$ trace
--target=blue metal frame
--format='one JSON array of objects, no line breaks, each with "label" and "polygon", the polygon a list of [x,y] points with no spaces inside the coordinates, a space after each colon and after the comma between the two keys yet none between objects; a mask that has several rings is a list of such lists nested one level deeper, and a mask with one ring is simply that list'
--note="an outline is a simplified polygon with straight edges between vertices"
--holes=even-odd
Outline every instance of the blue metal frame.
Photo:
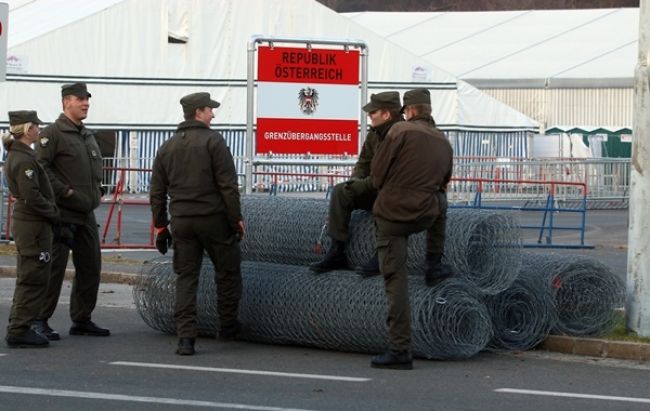
[{"label": "blue metal frame", "polygon": [[[491,206],[482,204],[482,194],[479,190],[475,195],[471,204],[465,205],[449,205],[450,208],[462,208],[515,211],[539,211],[543,212],[541,225],[522,225],[521,229],[539,229],[539,235],[536,243],[523,243],[523,248],[556,248],[579,249],[593,249],[593,245],[585,244],[586,216],[587,209],[586,194],[582,197],[579,208],[560,207],[556,205],[555,197],[552,193],[547,196],[545,205],[541,207],[513,206]],[[553,244],[553,232],[557,230],[569,230],[578,231],[580,236],[580,244]],[[580,222],[578,226],[556,226],[553,214],[557,212],[580,213]],[[545,230],[548,233],[543,243]]]}]

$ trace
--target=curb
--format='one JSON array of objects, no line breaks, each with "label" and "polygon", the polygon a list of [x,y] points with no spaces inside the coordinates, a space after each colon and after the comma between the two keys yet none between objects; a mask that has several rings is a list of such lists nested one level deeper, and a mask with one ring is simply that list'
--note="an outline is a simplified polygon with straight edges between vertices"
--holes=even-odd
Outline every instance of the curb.
[{"label": "curb", "polygon": [[644,343],[611,340],[577,337],[551,335],[536,348],[538,349],[561,353],[604,358],[639,361],[650,361],[650,344]]},{"label": "curb", "polygon": [[[102,271],[100,281],[103,283],[116,283],[134,285],[136,282],[138,275],[136,274],[120,272],[112,272]],[[0,266],[0,277],[11,278],[16,278],[16,266]],[[65,275],[65,280],[72,280],[74,277],[75,271],[72,269],[67,269]]]}]

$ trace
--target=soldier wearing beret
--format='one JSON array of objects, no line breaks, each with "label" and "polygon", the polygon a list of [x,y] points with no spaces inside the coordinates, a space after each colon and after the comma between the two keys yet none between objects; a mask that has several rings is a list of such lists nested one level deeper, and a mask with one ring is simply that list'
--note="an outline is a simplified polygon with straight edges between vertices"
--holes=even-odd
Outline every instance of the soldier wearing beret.
[{"label": "soldier wearing beret", "polygon": [[392,127],[372,162],[371,181],[379,193],[373,207],[377,230],[376,237],[380,268],[389,304],[388,322],[390,345],[390,350],[383,354],[372,357],[371,367],[406,369],[412,369],[412,356],[410,351],[411,333],[410,307],[408,294],[407,243],[410,234],[427,230],[427,270],[425,276],[427,285],[434,286],[449,276],[449,272],[442,272],[440,265],[444,243],[447,203],[445,191],[452,174],[452,147],[443,133],[437,129],[431,114],[431,104],[429,90],[417,89],[405,92],[403,111],[406,121]]},{"label": "soldier wearing beret", "polygon": [[47,338],[30,327],[32,323],[37,317],[44,301],[51,269],[52,235],[52,225],[59,217],[51,185],[45,172],[36,159],[35,151],[30,146],[38,140],[40,120],[35,111],[9,111],[10,134],[3,136],[3,144],[8,153],[4,171],[10,192],[15,198],[12,230],[18,254],[17,259],[17,276],[6,339],[7,345],[12,348],[19,347],[46,347],[50,344]]},{"label": "soldier wearing beret", "polygon": [[49,326],[48,321],[53,314],[58,302],[70,251],[71,249],[75,272],[70,300],[70,316],[73,324],[68,332],[73,335],[108,336],[110,331],[97,325],[90,319],[96,304],[100,281],[101,261],[99,234],[94,211],[101,203],[102,159],[100,149],[94,136],[82,122],[88,115],[90,94],[85,83],[64,84],[61,91],[63,112],[54,123],[44,129],[37,147],[37,158],[48,174],[61,215],[60,225],[55,226],[52,269],[46,300],[35,327],[51,340],[58,340],[60,335]]},{"label": "soldier wearing beret", "polygon": [[218,338],[233,339],[238,337],[241,327],[237,318],[242,290],[239,241],[244,237],[244,226],[241,210],[237,174],[232,156],[221,133],[211,130],[210,124],[214,116],[213,110],[221,104],[211,99],[209,92],[189,94],[180,100],[186,120],[180,123],[174,136],[165,142],[157,152],[154,162],[150,191],[150,200],[154,225],[157,231],[156,246],[160,253],[165,254],[173,243],[173,268],[177,275],[175,317],[177,334],[179,338],[176,353],[180,355],[193,355],[197,330],[196,306],[198,282],[204,249],[208,254],[216,271],[217,307],[219,322]]},{"label": "soldier wearing beret", "polygon": [[[400,112],[401,104],[398,92],[383,92],[371,95],[370,102],[362,107],[369,117],[371,125],[360,154],[352,173],[351,179],[334,187],[330,203],[328,233],[332,240],[331,246],[322,260],[311,265],[310,270],[317,272],[325,272],[338,269],[344,269],[348,267],[345,249],[349,234],[348,228],[352,212],[356,209],[371,210],[377,195],[377,191],[370,183],[371,166],[374,156],[391,127],[403,119]],[[379,267],[377,253],[369,261],[357,270],[363,276],[379,275]]]}]

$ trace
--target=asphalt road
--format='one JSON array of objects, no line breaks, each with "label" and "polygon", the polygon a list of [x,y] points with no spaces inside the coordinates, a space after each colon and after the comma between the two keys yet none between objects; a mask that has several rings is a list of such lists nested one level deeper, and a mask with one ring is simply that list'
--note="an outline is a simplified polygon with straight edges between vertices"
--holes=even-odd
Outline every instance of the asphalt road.
[{"label": "asphalt road", "polygon": [[[92,319],[112,330],[112,337],[68,337],[67,303],[70,284],[66,282],[60,304],[50,325],[62,332],[63,339],[46,349],[9,349],[0,344],[0,410],[36,409],[43,410],[187,410],[196,408],[246,410],[445,410],[640,410],[650,409],[648,386],[650,364],[567,356],[534,351],[515,354],[482,353],[466,361],[436,361],[416,360],[414,371],[375,370],[369,367],[370,355],[337,352],[291,346],[278,346],[241,342],[226,343],[204,337],[197,342],[198,355],[191,357],[179,357],[174,354],[176,338],[150,329],[140,318],[133,304],[129,285],[102,283],[100,291],[100,301]],[[590,211],[587,220],[587,242],[595,245],[595,249],[555,251],[588,255],[603,261],[624,277],[626,260],[627,211]],[[149,217],[148,207],[135,206],[125,210],[123,239],[146,242]],[[0,279],[0,318],[7,318],[13,291],[13,279]],[[104,224],[105,205],[97,219]]]},{"label": "asphalt road", "polygon": [[[438,361],[416,360],[414,371],[375,370],[369,367],[370,355],[337,352],[291,346],[277,346],[243,342],[222,342],[204,337],[197,341],[198,355],[182,358],[174,354],[176,338],[150,329],[139,317],[130,300],[130,286],[102,283],[99,304],[93,319],[113,332],[110,338],[67,336],[67,296],[63,297],[51,325],[62,332],[62,339],[45,349],[10,349],[0,346],[0,410],[38,409],[43,410],[181,410],[200,409],[259,410],[539,410],[647,410],[650,406],[647,381],[650,374],[650,364],[582,358],[538,352],[514,354],[483,353],[465,361]],[[7,318],[11,297],[11,279],[0,279],[0,317]]]}]

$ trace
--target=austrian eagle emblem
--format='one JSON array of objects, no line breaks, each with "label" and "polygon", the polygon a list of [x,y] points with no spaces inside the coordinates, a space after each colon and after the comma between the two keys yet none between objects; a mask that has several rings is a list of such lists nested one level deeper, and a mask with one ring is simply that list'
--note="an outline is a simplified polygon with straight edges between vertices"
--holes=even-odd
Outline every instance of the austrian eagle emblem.
[{"label": "austrian eagle emblem", "polygon": [[309,87],[305,87],[300,90],[298,94],[299,104],[300,109],[304,114],[308,115],[312,115],[316,110],[318,106],[319,102],[319,94],[316,89]]}]

